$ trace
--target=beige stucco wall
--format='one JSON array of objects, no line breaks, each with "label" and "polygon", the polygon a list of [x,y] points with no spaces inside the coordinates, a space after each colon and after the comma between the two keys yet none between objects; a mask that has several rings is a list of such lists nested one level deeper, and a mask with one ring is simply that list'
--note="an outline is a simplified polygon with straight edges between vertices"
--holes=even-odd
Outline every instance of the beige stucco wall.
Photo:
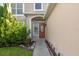
[{"label": "beige stucco wall", "polygon": [[46,9],[46,5],[48,4],[44,3],[43,4],[43,11],[34,11],[34,3],[24,3],[24,13],[44,13]]},{"label": "beige stucco wall", "polygon": [[71,3],[73,4],[69,3],[71,4],[64,3],[66,4],[57,4],[50,16],[47,21],[47,38],[53,45],[54,43],[55,48],[56,46],[56,51],[61,53],[63,55],[79,55],[79,4],[76,3],[76,4]]},{"label": "beige stucco wall", "polygon": [[24,23],[25,22],[26,24],[26,17],[24,16],[13,16],[15,17],[17,21]]}]

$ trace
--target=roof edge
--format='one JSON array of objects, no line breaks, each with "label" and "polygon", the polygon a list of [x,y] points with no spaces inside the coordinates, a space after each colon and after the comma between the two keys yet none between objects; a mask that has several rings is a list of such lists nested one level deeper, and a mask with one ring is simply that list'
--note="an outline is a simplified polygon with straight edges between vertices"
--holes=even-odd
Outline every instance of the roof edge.
[{"label": "roof edge", "polygon": [[44,16],[44,19],[47,20],[51,13],[54,9],[56,5],[56,3],[50,3],[47,8],[46,12]]}]

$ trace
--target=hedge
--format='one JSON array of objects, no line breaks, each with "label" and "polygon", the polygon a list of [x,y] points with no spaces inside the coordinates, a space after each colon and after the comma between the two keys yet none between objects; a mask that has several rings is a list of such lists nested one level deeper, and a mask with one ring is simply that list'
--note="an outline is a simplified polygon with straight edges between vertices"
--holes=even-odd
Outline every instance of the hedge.
[{"label": "hedge", "polygon": [[12,15],[7,9],[7,4],[4,4],[4,6],[0,6],[0,47],[13,46],[17,46],[21,44],[25,44],[25,40],[26,42],[30,33],[31,32],[27,31],[27,29],[26,25],[21,23],[21,22],[16,21],[16,18],[12,16]]}]

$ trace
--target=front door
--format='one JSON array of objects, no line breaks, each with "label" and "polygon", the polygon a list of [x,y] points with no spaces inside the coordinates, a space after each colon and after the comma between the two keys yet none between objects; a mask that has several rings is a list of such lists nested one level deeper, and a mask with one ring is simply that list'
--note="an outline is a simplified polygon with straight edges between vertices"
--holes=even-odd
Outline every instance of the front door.
[{"label": "front door", "polygon": [[41,22],[37,21],[33,21],[32,24],[32,35],[34,39],[43,38],[45,38],[45,24]]},{"label": "front door", "polygon": [[41,38],[45,38],[45,24],[44,23],[40,23],[39,32],[39,37]]}]

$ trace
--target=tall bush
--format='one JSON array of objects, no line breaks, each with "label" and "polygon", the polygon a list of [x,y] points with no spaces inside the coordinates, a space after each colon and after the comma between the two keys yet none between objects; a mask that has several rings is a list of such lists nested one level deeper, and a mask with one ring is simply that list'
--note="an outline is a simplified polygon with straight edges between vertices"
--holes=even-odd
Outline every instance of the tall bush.
[{"label": "tall bush", "polygon": [[7,4],[4,4],[4,6],[0,6],[0,47],[9,46],[16,46],[22,44],[24,44],[24,40],[25,42],[28,36],[29,36],[28,32],[27,30],[26,32],[27,28],[25,24],[24,25],[20,22],[18,22],[15,20],[17,19],[13,17],[11,13],[7,10]]}]

